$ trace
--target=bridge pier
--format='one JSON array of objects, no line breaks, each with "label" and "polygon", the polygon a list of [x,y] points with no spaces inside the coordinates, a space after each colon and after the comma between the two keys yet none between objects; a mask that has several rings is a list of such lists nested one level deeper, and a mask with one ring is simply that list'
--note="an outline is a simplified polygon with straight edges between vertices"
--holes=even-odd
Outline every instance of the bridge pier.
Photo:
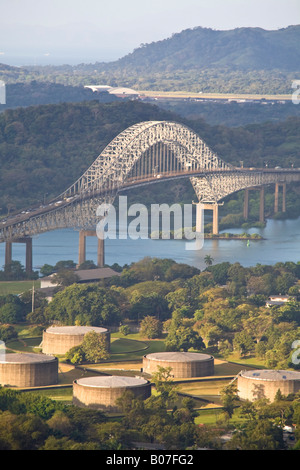
[{"label": "bridge pier", "polygon": [[32,272],[32,238],[28,237],[23,237],[25,238],[21,238],[15,239],[11,241],[6,241],[5,248],[5,266],[9,266],[11,264],[12,260],[12,244],[15,243],[24,243],[26,244],[25,269],[27,274],[31,274]]},{"label": "bridge pier", "polygon": [[32,272],[32,238],[27,238],[25,242],[26,244],[26,264],[25,266],[27,274]]},{"label": "bridge pier", "polygon": [[80,230],[79,235],[79,249],[78,264],[79,266],[85,262],[86,260],[86,237],[89,236],[95,236],[98,238],[97,251],[97,266],[99,267],[103,267],[104,265],[104,239],[101,239],[97,237],[97,235],[96,231],[86,230]]},{"label": "bridge pier", "polygon": [[265,196],[264,198],[265,191],[263,186],[261,189],[260,187],[260,205],[259,216],[259,220],[260,222],[264,222],[265,221],[264,206]]},{"label": "bridge pier", "polygon": [[243,216],[245,220],[247,220],[249,216],[249,190],[247,187],[244,192],[244,205]]},{"label": "bridge pier", "polygon": [[286,212],[286,182],[278,183],[279,182],[275,183],[275,193],[274,208],[274,212],[277,213],[279,212],[279,189],[281,185],[282,187],[282,212]]},{"label": "bridge pier", "polygon": [[203,210],[212,210],[213,212],[213,229],[212,233],[216,235],[219,234],[218,210],[218,203],[203,203],[199,202],[198,204],[197,202],[196,217],[196,232],[201,232],[203,229],[204,224],[202,219],[203,215],[203,211],[201,209],[201,205]]},{"label": "bridge pier", "polygon": [[97,254],[97,266],[102,267],[104,267],[105,262],[104,251],[104,239],[99,239],[98,237]]},{"label": "bridge pier", "polygon": [[79,266],[86,261],[86,238],[83,231],[80,231],[79,234],[79,249],[78,264]]},{"label": "bridge pier", "polygon": [[260,192],[260,200],[259,217],[259,221],[263,223],[265,219],[264,214],[264,187],[253,187],[251,188],[246,188],[244,194],[244,206],[243,215],[245,220],[247,220],[249,216],[249,191],[252,190],[259,190]]},{"label": "bridge pier", "polygon": [[5,244],[5,266],[7,266],[11,264],[12,260],[12,243],[11,241],[7,241]]},{"label": "bridge pier", "polygon": [[204,212],[202,209],[202,203],[198,202],[197,204],[196,202],[196,232],[198,233],[202,233],[204,230]]}]

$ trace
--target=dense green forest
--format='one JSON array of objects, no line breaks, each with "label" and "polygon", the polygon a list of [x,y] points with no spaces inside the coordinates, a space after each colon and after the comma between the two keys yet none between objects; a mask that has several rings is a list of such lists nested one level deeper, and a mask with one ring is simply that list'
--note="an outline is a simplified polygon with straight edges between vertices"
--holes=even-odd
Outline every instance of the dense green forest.
[{"label": "dense green forest", "polygon": [[[0,115],[0,204],[2,214],[34,204],[40,203],[57,195],[80,176],[115,136],[129,126],[145,120],[173,120],[187,125],[199,134],[203,139],[221,158],[238,166],[242,160],[245,166],[262,167],[268,162],[269,168],[278,165],[285,167],[300,167],[299,141],[300,137],[300,118],[292,117],[283,122],[247,125],[243,127],[229,128],[222,126],[211,126],[201,119],[189,121],[175,114],[138,101],[118,102],[103,104],[96,101],[36,106],[7,110]],[[182,185],[173,185],[174,200],[178,201]],[[165,185],[160,185],[160,190],[155,189],[155,193],[162,190],[167,193]]]},{"label": "dense green forest", "polygon": [[24,68],[15,68],[0,64],[0,78],[7,84],[32,82],[30,81],[49,82],[71,86],[78,86],[95,84],[100,85],[108,85],[114,87],[120,86],[129,87],[139,90],[184,91],[192,92],[221,93],[278,94],[289,94],[293,92],[292,85],[293,81],[300,78],[299,72],[291,72],[279,70],[237,70],[227,67],[220,69],[205,68],[201,69],[175,70],[161,72],[149,71],[138,72],[133,69],[121,68],[110,69],[105,66],[95,64],[91,67],[84,64],[78,69],[74,69],[70,66],[39,66]]},{"label": "dense green forest", "polygon": [[7,84],[6,87],[6,104],[0,104],[0,111],[10,108],[24,107],[26,106],[46,104],[52,104],[66,102],[78,102],[94,100],[101,102],[107,102],[118,101],[117,97],[106,92],[94,94],[92,90],[81,86],[69,86],[48,82],[44,82],[30,81],[32,82]]}]

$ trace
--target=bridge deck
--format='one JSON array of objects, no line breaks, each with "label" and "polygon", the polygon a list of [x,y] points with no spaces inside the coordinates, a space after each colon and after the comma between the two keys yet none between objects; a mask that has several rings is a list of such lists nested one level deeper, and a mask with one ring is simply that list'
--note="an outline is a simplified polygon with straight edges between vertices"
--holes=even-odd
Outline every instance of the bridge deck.
[{"label": "bridge deck", "polygon": [[[279,168],[275,169],[263,168],[234,168],[232,169],[222,169],[183,171],[170,171],[154,175],[146,175],[132,178],[128,178],[124,184],[118,188],[118,192],[124,190],[128,190],[132,188],[150,184],[159,183],[164,181],[185,178],[190,178],[213,177],[217,178],[226,176],[237,178],[248,175],[261,175],[259,176],[267,175],[276,182],[283,181],[281,182],[300,181],[300,169],[289,169]],[[19,213],[15,213],[0,222],[0,242],[4,242],[7,238],[2,236],[4,230],[10,227],[18,226],[30,220],[45,216],[50,213],[60,211],[81,201],[101,196],[102,190],[90,191],[61,199],[55,199],[47,204],[37,207],[33,207]],[[253,180],[248,187],[254,186]],[[270,179],[264,184],[270,184]],[[264,185],[261,181],[258,185]],[[108,193],[106,188],[104,193]]]}]

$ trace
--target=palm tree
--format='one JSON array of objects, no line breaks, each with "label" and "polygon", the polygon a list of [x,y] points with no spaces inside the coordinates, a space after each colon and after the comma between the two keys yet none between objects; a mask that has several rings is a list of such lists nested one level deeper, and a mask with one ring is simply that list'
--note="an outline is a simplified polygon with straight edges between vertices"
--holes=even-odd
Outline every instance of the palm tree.
[{"label": "palm tree", "polygon": [[208,253],[204,258],[204,261],[207,267],[212,265],[214,260]]}]

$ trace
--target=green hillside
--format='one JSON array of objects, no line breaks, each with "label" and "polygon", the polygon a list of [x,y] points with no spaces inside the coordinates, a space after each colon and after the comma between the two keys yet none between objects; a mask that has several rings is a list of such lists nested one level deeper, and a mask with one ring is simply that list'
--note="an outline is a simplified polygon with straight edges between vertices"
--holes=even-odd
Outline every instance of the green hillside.
[{"label": "green hillside", "polygon": [[0,112],[6,109],[27,106],[47,104],[53,104],[67,102],[78,102],[96,100],[100,102],[109,102],[116,101],[119,99],[114,95],[104,92],[95,94],[91,89],[80,86],[72,86],[47,82],[39,82],[35,80],[30,82],[6,84],[6,104],[0,104]]},{"label": "green hillside", "polygon": [[267,70],[274,69],[290,71],[299,71],[300,59],[299,43],[300,39],[300,25],[273,31],[269,31],[259,28],[239,28],[223,31],[199,27],[188,29],[174,35],[170,38],[149,44],[145,44],[126,56],[111,65],[117,67],[131,67],[141,70],[164,71],[172,69],[183,70],[194,68],[229,68],[248,70]]},{"label": "green hillside", "polygon": [[274,31],[267,31],[260,28],[238,28],[233,30],[221,31],[198,27],[180,32],[167,39],[149,44],[144,44],[129,54],[115,62],[108,64],[94,64],[90,66],[82,65],[82,72],[97,70],[99,74],[99,78],[107,82],[113,81],[142,90],[186,90],[196,92],[240,93],[271,94],[291,93],[291,85],[293,80],[300,78],[300,53],[298,45],[300,41],[300,25]]}]

